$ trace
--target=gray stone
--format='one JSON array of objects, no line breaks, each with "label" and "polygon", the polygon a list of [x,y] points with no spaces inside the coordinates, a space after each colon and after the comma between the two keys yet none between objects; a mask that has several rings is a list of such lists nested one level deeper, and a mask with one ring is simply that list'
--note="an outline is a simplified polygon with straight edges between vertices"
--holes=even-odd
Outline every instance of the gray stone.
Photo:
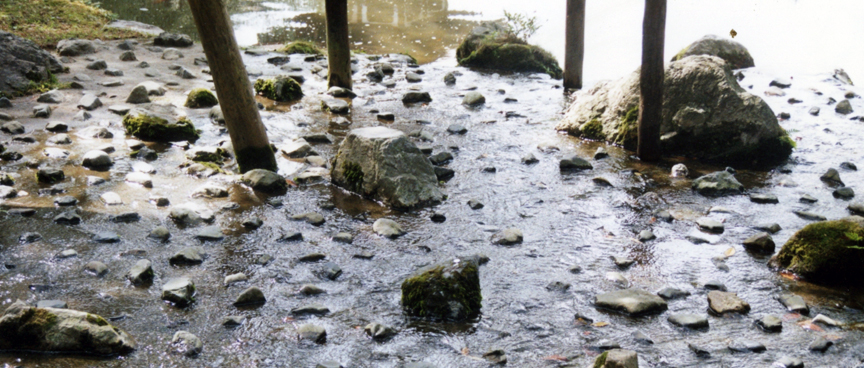
[{"label": "gray stone", "polygon": [[608,309],[624,313],[633,316],[662,313],[668,308],[667,304],[662,298],[643,290],[633,288],[629,289],[619,290],[598,295],[594,299],[594,305],[599,308]]},{"label": "gray stone", "polygon": [[195,237],[200,240],[205,241],[218,241],[223,239],[224,235],[221,227],[217,225],[209,226],[203,228],[197,233]]},{"label": "gray stone", "polygon": [[[683,156],[722,162],[771,162],[785,159],[791,153],[792,145],[787,134],[780,126],[774,113],[765,101],[741,88],[726,62],[716,56],[688,56],[668,65],[665,70],[663,112],[660,128],[660,151],[665,156]],[[639,104],[639,70],[618,81],[604,82],[580,93],[556,128],[577,136],[587,132],[613,143],[623,145],[625,149],[635,150],[637,144],[636,117],[635,112]],[[601,125],[598,133],[597,122]]]},{"label": "gray stone", "polygon": [[563,158],[559,163],[559,167],[560,171],[565,172],[588,170],[594,169],[590,163],[583,159],[574,155],[569,157]]},{"label": "gray stone", "polygon": [[522,157],[521,160],[522,163],[528,165],[534,164],[539,162],[539,161],[533,153],[528,153]]},{"label": "gray stone", "polygon": [[163,284],[161,297],[163,300],[168,301],[179,307],[184,307],[194,302],[195,286],[189,278],[183,277],[169,279],[164,285]]},{"label": "gray stone", "polygon": [[20,122],[16,121],[11,121],[0,125],[0,131],[9,134],[14,135],[21,134],[25,133],[25,128]]},{"label": "gray stone", "polygon": [[0,97],[0,108],[9,108],[13,107],[13,105],[10,100],[6,97]]},{"label": "gray stone", "polygon": [[848,187],[843,187],[835,189],[832,193],[832,195],[836,198],[847,200],[852,199],[855,195],[855,194],[852,188]]},{"label": "gray stone", "polygon": [[428,103],[432,102],[432,98],[428,92],[408,92],[403,95],[402,100],[403,104],[422,103]]},{"label": "gray stone", "polygon": [[7,95],[12,96],[27,90],[32,82],[48,81],[52,74],[62,73],[64,69],[63,65],[52,55],[31,41],[13,34],[5,32],[0,32],[0,70],[4,71],[0,77],[0,95]]},{"label": "gray stone", "polygon": [[100,243],[116,243],[120,241],[120,236],[116,232],[110,231],[102,231],[96,233],[93,237],[93,241]]},{"label": "gray stone", "polygon": [[514,245],[519,244],[523,242],[523,235],[520,229],[514,228],[507,228],[493,235],[491,239],[492,243],[498,245]]},{"label": "gray stone", "polygon": [[811,221],[824,221],[828,219],[825,216],[811,212],[805,211],[793,211],[794,214],[803,219]]},{"label": "gray stone", "polygon": [[639,368],[638,357],[637,353],[633,351],[621,349],[613,349],[605,352],[596,358],[593,367],[598,368]]},{"label": "gray stone", "polygon": [[292,220],[300,220],[305,221],[310,224],[314,226],[320,226],[324,224],[326,220],[321,214],[311,212],[292,216]]},{"label": "gray stone", "polygon": [[223,198],[228,197],[229,194],[227,189],[212,183],[208,183],[197,188],[192,192],[191,197],[217,198]]},{"label": "gray stone", "polygon": [[724,292],[714,290],[716,291],[710,291],[707,296],[710,310],[718,314],[733,313],[747,314],[750,310],[750,305],[738,297],[736,293]]},{"label": "gray stone", "polygon": [[154,272],[152,268],[150,260],[143,259],[136,262],[134,266],[127,272],[126,277],[132,284],[137,285],[146,284],[152,282],[154,276]]},{"label": "gray stone", "polygon": [[297,331],[298,335],[300,341],[310,341],[315,343],[322,344],[326,342],[326,336],[327,338],[326,330],[322,327],[316,325],[310,324],[304,324],[299,327]]},{"label": "gray stone", "polygon": [[811,108],[808,113],[813,116],[818,116],[820,112],[820,108],[815,106]]},{"label": "gray stone", "polygon": [[320,267],[317,272],[319,276],[331,280],[335,280],[342,275],[342,269],[336,264],[332,262],[327,262]]},{"label": "gray stone", "polygon": [[170,238],[170,233],[168,229],[162,226],[160,226],[155,228],[149,233],[148,237],[154,239],[165,241],[169,238]]},{"label": "gray stone", "polygon": [[782,331],[782,321],[779,317],[772,315],[766,315],[756,321],[756,324],[764,331],[773,333]]},{"label": "gray stone", "polygon": [[395,238],[405,234],[405,232],[399,224],[392,220],[384,218],[382,218],[375,221],[373,225],[373,231],[378,234],[385,237],[391,238]]},{"label": "gray stone", "polygon": [[182,78],[183,79],[196,79],[197,75],[193,73],[189,70],[185,68],[180,68],[175,74],[175,75]]},{"label": "gray stone", "polygon": [[246,317],[244,316],[227,316],[223,318],[221,325],[227,327],[236,327],[241,325],[246,321]]},{"label": "gray stone", "polygon": [[349,244],[353,243],[354,238],[352,234],[344,232],[342,232],[337,234],[333,237],[333,241]]},{"label": "gray stone", "polygon": [[721,222],[708,218],[703,217],[696,220],[698,226],[703,230],[714,233],[720,233],[724,232],[725,227]]},{"label": "gray stone", "polygon": [[75,225],[80,224],[81,218],[78,214],[73,211],[68,211],[70,212],[65,212],[55,217],[54,217],[53,221],[58,224],[67,225]]},{"label": "gray stone", "polygon": [[317,315],[319,316],[328,314],[330,311],[327,307],[319,303],[314,303],[312,304],[303,306],[291,309],[290,313],[295,316]]},{"label": "gray stone", "polygon": [[51,91],[41,94],[37,100],[37,102],[43,103],[58,104],[64,102],[65,99],[63,93],[57,90],[51,90]]},{"label": "gray stone", "polygon": [[203,263],[204,257],[207,255],[202,247],[186,247],[181,250],[174,255],[169,259],[169,263],[173,265],[192,265],[199,264]]},{"label": "gray stone", "polygon": [[791,83],[792,84],[790,80],[785,78],[776,78],[770,82],[769,86],[773,87],[784,88],[783,89],[791,87]]},{"label": "gray stone", "polygon": [[744,353],[749,352],[761,352],[766,350],[766,348],[763,344],[753,340],[745,339],[737,339],[728,345],[729,350],[736,352],[740,352]]},{"label": "gray stone", "polygon": [[851,113],[854,112],[854,111],[849,100],[845,99],[841,101],[835,106],[835,111],[836,113],[846,115]]},{"label": "gray stone", "polygon": [[306,284],[301,287],[299,291],[300,294],[305,295],[311,296],[312,295],[317,295],[326,293],[326,291],[314,285],[310,285]]},{"label": "gray stone", "polygon": [[32,116],[35,118],[46,118],[50,117],[52,110],[51,106],[45,105],[36,105],[35,107],[34,105],[32,112],[33,112]]},{"label": "gray stone", "polygon": [[752,227],[755,228],[753,229],[764,231],[773,234],[778,232],[782,229],[780,225],[776,223],[764,223],[762,224],[758,224]]},{"label": "gray stone", "polygon": [[374,340],[384,340],[388,339],[396,334],[396,330],[389,326],[378,323],[370,323],[364,327],[364,332]]},{"label": "gray stone", "polygon": [[78,201],[75,197],[69,196],[62,196],[64,197],[59,197],[54,200],[54,204],[61,207],[68,206],[72,206],[77,205]]},{"label": "gray stone", "polygon": [[165,60],[174,61],[172,60],[177,60],[184,57],[184,55],[176,49],[172,48],[168,48],[163,51],[161,58]]},{"label": "gray stone", "polygon": [[468,130],[463,126],[459,124],[450,124],[452,125],[448,126],[447,131],[452,134],[457,134],[462,135],[466,134]]},{"label": "gray stone", "polygon": [[248,281],[248,278],[244,273],[240,272],[242,273],[238,273],[226,276],[223,281],[223,285],[228,286],[233,285],[231,284],[238,283]]},{"label": "gray stone", "polygon": [[104,72],[105,75],[117,77],[122,76],[124,75],[123,71],[119,69],[113,68],[106,68]]},{"label": "gray stone", "polygon": [[130,93],[130,94],[126,100],[127,103],[136,104],[149,103],[151,102],[149,98],[149,93],[146,87],[142,85],[137,85]]},{"label": "gray stone", "polygon": [[692,187],[700,194],[706,196],[721,196],[733,194],[740,194],[744,189],[743,185],[737,181],[733,174],[724,170],[705,175],[694,180]]},{"label": "gray stone", "polygon": [[834,343],[820,336],[816,336],[818,337],[808,345],[808,350],[823,353],[829,349]]},{"label": "gray stone", "polygon": [[785,368],[804,368],[804,362],[800,359],[787,356],[783,356],[772,364],[772,367]]},{"label": "gray stone", "polygon": [[96,150],[92,150],[87,152],[84,156],[82,161],[82,165],[89,168],[104,168],[112,165],[113,161],[109,155],[103,151]]},{"label": "gray stone", "polygon": [[264,304],[266,301],[263,291],[256,287],[250,287],[245,290],[238,296],[233,305],[236,306],[259,305]]},{"label": "gray stone", "polygon": [[755,252],[766,254],[772,254],[775,249],[775,244],[773,240],[770,235],[766,232],[762,232],[754,235],[744,240],[743,244],[746,249]]},{"label": "gray stone", "polygon": [[97,261],[91,261],[85,265],[84,270],[89,273],[96,276],[104,276],[108,271],[108,267],[104,263]]},{"label": "gray stone", "polygon": [[119,58],[120,60],[125,62],[132,61],[136,61],[138,60],[134,52],[132,51],[126,51],[120,54]]},{"label": "gray stone", "polygon": [[345,115],[350,113],[350,105],[346,101],[339,99],[332,98],[328,98],[321,101],[322,109],[333,114]]},{"label": "gray stone", "polygon": [[135,212],[125,212],[115,215],[109,215],[109,221],[116,223],[127,223],[136,222],[140,220],[140,215]]},{"label": "gray stone", "polygon": [[685,298],[692,294],[689,292],[672,287],[665,287],[656,293],[656,294],[665,300],[670,300],[674,299]]},{"label": "gray stone", "polygon": [[203,342],[197,336],[186,331],[176,331],[171,340],[172,351],[175,353],[184,355],[190,357],[198,356],[203,350]]},{"label": "gray stone", "polygon": [[836,169],[832,168],[826,171],[819,179],[831,185],[838,186],[843,186],[844,184],[840,177],[839,173]]},{"label": "gray stone", "polygon": [[478,92],[469,92],[465,94],[463,99],[462,104],[468,106],[476,106],[484,104],[486,100],[482,94]]},{"label": "gray stone", "polygon": [[749,197],[751,202],[755,203],[764,204],[773,204],[780,203],[778,199],[775,195],[767,194],[751,194]]},{"label": "gray stone", "polygon": [[[66,309],[32,307],[19,300],[7,307],[0,319],[0,324],[6,332],[0,342],[0,350],[36,351],[46,353],[59,353],[109,355],[128,354],[136,349],[136,344],[127,333],[112,325],[100,316],[84,312]],[[42,317],[37,319],[32,316]]]},{"label": "gray stone", "polygon": [[48,138],[47,143],[51,144],[62,145],[67,145],[72,143],[71,139],[70,138],[67,134],[62,133]]},{"label": "gray stone", "polygon": [[778,297],[777,300],[786,307],[787,311],[797,313],[804,315],[809,315],[809,308],[803,298],[797,295],[791,294],[785,294]]},{"label": "gray stone", "polygon": [[97,60],[87,64],[86,68],[90,70],[103,70],[107,69],[107,63],[103,60]]},{"label": "gray stone", "polygon": [[671,315],[667,319],[669,322],[677,326],[684,327],[692,329],[700,329],[709,327],[709,323],[707,317],[703,315],[695,314],[680,313]]},{"label": "gray stone", "polygon": [[90,94],[86,94],[78,101],[77,107],[90,111],[94,110],[102,106],[102,103],[100,99],[94,95]]},{"label": "gray stone", "polygon": [[47,308],[64,309],[68,309],[68,305],[65,301],[59,300],[41,300],[35,303],[36,308]]},{"label": "gray stone", "polygon": [[656,237],[652,231],[650,230],[642,230],[639,234],[637,238],[639,241],[644,242],[656,239]]},{"label": "gray stone", "polygon": [[127,182],[140,185],[146,188],[152,188],[153,184],[151,176],[147,174],[138,172],[134,172],[126,175],[125,180]]},{"label": "gray stone", "polygon": [[271,171],[259,169],[249,171],[243,175],[242,181],[254,189],[259,191],[276,194],[283,193],[287,188],[287,184],[284,178]]}]

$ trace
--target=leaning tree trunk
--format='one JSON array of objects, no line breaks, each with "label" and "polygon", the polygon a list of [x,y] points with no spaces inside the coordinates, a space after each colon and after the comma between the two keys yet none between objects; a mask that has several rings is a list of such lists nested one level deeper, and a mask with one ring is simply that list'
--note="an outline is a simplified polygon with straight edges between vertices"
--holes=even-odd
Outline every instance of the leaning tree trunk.
[{"label": "leaning tree trunk", "polygon": [[206,55],[228,131],[235,151],[236,159],[240,171],[244,172],[255,169],[277,170],[277,164],[258,110],[252,87],[235,38],[224,0],[188,0],[197,29]]},{"label": "leaning tree trunk", "polygon": [[569,89],[582,89],[582,77],[584,50],[585,12],[586,0],[568,0],[566,13],[565,50],[564,88]]},{"label": "leaning tree trunk", "polygon": [[325,0],[327,43],[329,68],[328,87],[340,87],[352,89],[349,36],[348,21],[347,0]]},{"label": "leaning tree trunk", "polygon": [[666,7],[666,0],[646,0],[643,24],[642,61],[640,81],[640,100],[638,124],[638,139],[637,156],[644,161],[655,161],[660,159],[660,127],[662,119],[664,68],[664,50]]}]

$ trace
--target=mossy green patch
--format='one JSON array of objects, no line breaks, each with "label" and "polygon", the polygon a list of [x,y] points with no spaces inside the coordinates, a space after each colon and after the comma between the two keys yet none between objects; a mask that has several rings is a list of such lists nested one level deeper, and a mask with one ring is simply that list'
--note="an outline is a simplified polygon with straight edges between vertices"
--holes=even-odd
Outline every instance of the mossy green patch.
[{"label": "mossy green patch", "polygon": [[89,312],[86,316],[86,321],[92,324],[94,324],[98,326],[107,326],[110,324],[105,319],[97,315],[89,314]]},{"label": "mossy green patch", "polygon": [[689,45],[685,47],[676,54],[672,61],[676,61],[681,60],[688,51],[689,51]]},{"label": "mossy green patch", "polygon": [[864,250],[854,248],[862,245],[859,238],[864,237],[864,229],[859,223],[845,220],[836,220],[813,223],[806,226],[793,235],[784,245],[780,251],[771,261],[772,265],[791,271],[804,277],[811,281],[828,284],[860,285],[864,280]]},{"label": "mossy green patch", "polygon": [[113,13],[87,4],[83,1],[63,0],[2,0],[0,4],[0,30],[6,31],[31,40],[43,48],[53,48],[60,40],[73,38],[88,39],[99,39],[103,40],[133,38],[147,36],[134,31],[104,28],[104,26],[116,18]]},{"label": "mossy green patch", "polygon": [[188,95],[184,106],[191,108],[205,108],[214,106],[219,104],[218,100],[214,94],[210,90],[203,88],[196,88],[191,91]]},{"label": "mossy green patch", "polygon": [[360,192],[362,188],[364,178],[364,174],[360,165],[352,162],[344,161],[342,165],[342,169],[344,173],[345,180],[349,190]]},{"label": "mossy green patch", "polygon": [[215,171],[216,173],[221,174],[225,173],[225,172],[222,167],[219,166],[218,163],[210,162],[197,162],[200,164]]},{"label": "mossy green patch", "polygon": [[461,44],[457,50],[457,60],[461,66],[518,72],[537,72],[549,74],[553,79],[562,79],[563,72],[554,56],[542,48],[528,44],[518,38],[512,37],[499,38],[494,36],[489,36],[479,42],[467,40]]},{"label": "mossy green patch", "polygon": [[[473,262],[465,262],[464,264],[454,265],[438,265],[426,269],[404,281],[401,287],[403,308],[409,315],[437,320],[460,320],[475,316],[480,313],[482,298],[480,288],[478,268],[477,264]],[[459,305],[455,310],[452,303]]]},{"label": "mossy green patch", "polygon": [[238,165],[238,169],[242,174],[255,169],[263,169],[275,172],[279,171],[276,162],[274,152],[270,144],[263,147],[254,147],[250,146],[240,150],[236,150],[235,155],[235,159]]},{"label": "mossy green patch", "polygon": [[595,140],[602,141],[606,139],[606,135],[603,131],[603,125],[599,119],[593,119],[580,127],[581,136],[585,138]]},{"label": "mossy green patch", "polygon": [[322,53],[320,49],[314,44],[310,42],[302,41],[295,41],[286,45],[277,51],[289,54],[308,54],[321,55]]},{"label": "mossy green patch", "polygon": [[176,141],[194,141],[198,139],[199,135],[191,121],[184,117],[180,119],[175,123],[170,123],[165,119],[155,116],[142,113],[136,114],[128,114],[123,118],[123,123],[126,133],[134,136],[142,140],[149,141],[171,142]]},{"label": "mossy green patch", "polygon": [[254,85],[256,93],[274,101],[285,102],[296,101],[303,97],[302,87],[292,78],[285,76],[278,76],[273,79],[257,79]]},{"label": "mossy green patch", "polygon": [[613,142],[622,146],[628,150],[636,150],[638,145],[638,124],[639,108],[638,105],[627,111],[619,125],[617,132],[612,140]]},{"label": "mossy green patch", "polygon": [[605,365],[606,361],[608,357],[608,352],[604,352],[598,356],[595,360],[593,367],[594,368],[603,368]]}]

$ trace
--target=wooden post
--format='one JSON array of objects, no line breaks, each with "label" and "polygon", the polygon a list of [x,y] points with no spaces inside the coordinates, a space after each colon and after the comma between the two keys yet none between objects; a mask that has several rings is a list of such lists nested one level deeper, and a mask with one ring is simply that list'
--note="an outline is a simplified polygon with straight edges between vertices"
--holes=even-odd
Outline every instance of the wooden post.
[{"label": "wooden post", "polygon": [[236,41],[224,0],[188,0],[192,13],[211,72],[220,104],[234,149],[239,170],[244,173],[253,169],[265,169],[277,172],[277,164],[258,110],[252,87]]},{"label": "wooden post", "polygon": [[646,0],[643,25],[642,62],[640,80],[640,101],[638,123],[638,139],[637,156],[644,161],[656,161],[660,159],[660,127],[662,120],[664,69],[664,51],[666,8],[666,0]]},{"label": "wooden post", "polygon": [[585,12],[586,0],[567,0],[566,21],[564,84],[564,89],[582,89],[582,76],[584,52]]},{"label": "wooden post", "polygon": [[329,71],[328,80],[328,87],[340,87],[352,89],[352,77],[350,59],[350,51],[348,21],[347,0],[325,0],[326,26]]}]

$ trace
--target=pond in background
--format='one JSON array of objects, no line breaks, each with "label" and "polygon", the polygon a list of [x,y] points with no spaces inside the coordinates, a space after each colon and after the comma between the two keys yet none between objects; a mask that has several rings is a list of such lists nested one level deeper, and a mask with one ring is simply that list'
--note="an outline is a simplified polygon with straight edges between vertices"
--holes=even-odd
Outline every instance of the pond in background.
[{"label": "pond in background", "polygon": [[[845,68],[854,81],[864,79],[864,40],[854,36],[860,32],[860,19],[864,18],[864,9],[858,0],[839,0],[829,3],[812,0],[786,0],[764,1],[742,0],[704,1],[672,1],[668,5],[665,54],[670,57],[688,44],[706,34],[728,35],[731,29],[738,31],[736,39],[749,48],[758,67],[785,76],[795,73],[825,73],[837,68]],[[460,40],[477,21],[503,18],[504,10],[536,17],[541,26],[531,41],[549,50],[563,63],[566,0],[559,0],[537,3],[515,0],[484,1],[480,0],[465,0],[451,3],[446,0],[348,0],[351,35],[356,48],[369,53],[408,52],[424,64],[452,53]],[[586,82],[618,78],[634,70],[640,63],[643,2],[638,0],[587,1],[585,76]],[[311,39],[323,44],[323,0],[226,0],[240,46],[248,46],[260,43],[282,43],[294,39]],[[117,13],[120,18],[150,23],[169,31],[197,34],[186,0],[102,0],[102,7]]]}]

